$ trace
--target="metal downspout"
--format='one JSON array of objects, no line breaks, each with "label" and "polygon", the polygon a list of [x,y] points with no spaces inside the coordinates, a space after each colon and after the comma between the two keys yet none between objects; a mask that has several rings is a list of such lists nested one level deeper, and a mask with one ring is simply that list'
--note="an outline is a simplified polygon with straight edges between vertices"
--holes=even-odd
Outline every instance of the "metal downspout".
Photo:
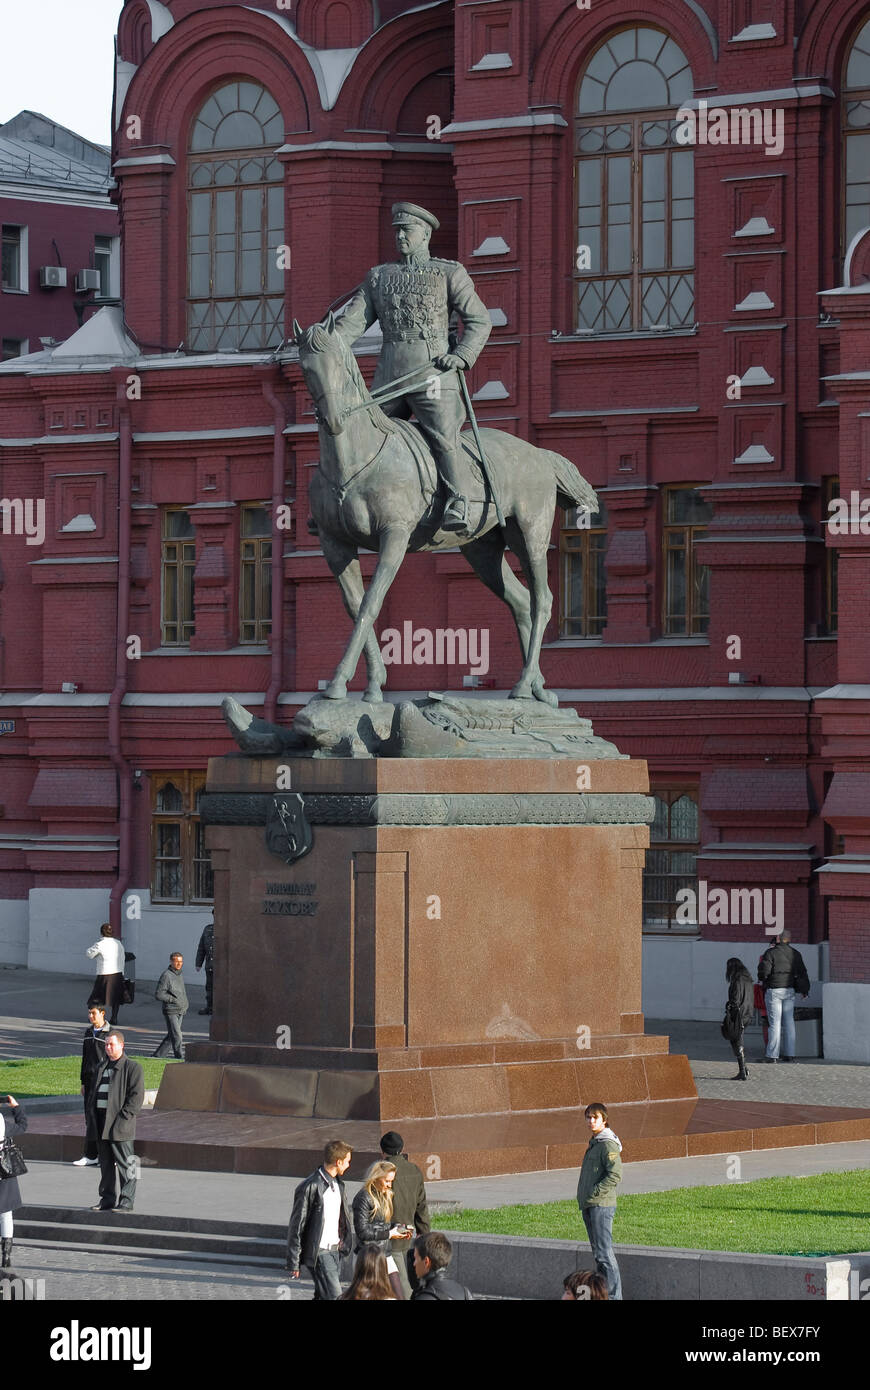
[{"label": "metal downspout", "polygon": [[272,528],[271,585],[272,612],[271,625],[271,661],[270,682],[265,696],[263,717],[268,722],[276,722],[277,702],[283,685],[284,588],[283,579],[283,531],[277,531],[275,527],[278,511],[284,500],[285,454],[284,428],[286,421],[285,412],[270,380],[264,379],[262,383],[263,396],[273,411],[274,432],[271,503]]},{"label": "metal downspout", "polygon": [[108,726],[110,756],[118,775],[119,789],[119,847],[117,880],[111,891],[109,917],[113,936],[122,936],[121,901],[130,881],[132,830],[132,772],[121,751],[121,708],[127,689],[127,643],[129,620],[130,576],[132,431],[129,408],[123,384],[119,383],[117,396],[119,407],[118,575],[115,682],[109,701]]}]

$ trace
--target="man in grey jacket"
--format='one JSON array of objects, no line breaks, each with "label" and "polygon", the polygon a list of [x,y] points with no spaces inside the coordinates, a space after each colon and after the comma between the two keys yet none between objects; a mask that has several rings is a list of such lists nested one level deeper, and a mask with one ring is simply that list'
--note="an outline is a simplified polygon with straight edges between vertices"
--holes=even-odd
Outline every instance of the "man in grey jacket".
[{"label": "man in grey jacket", "polygon": [[183,956],[177,952],[171,955],[169,967],[162,973],[154,995],[162,1006],[167,1032],[154,1054],[154,1057],[162,1057],[170,1051],[176,1059],[184,1060],[184,1048],[182,1034],[182,1019],[190,1006],[182,976]]},{"label": "man in grey jacket", "polygon": [[586,1107],[585,1115],[591,1136],[583,1161],[577,1189],[577,1199],[586,1229],[597,1270],[607,1280],[609,1300],[622,1299],[621,1279],[612,1244],[612,1229],[616,1206],[616,1190],[622,1178],[621,1142],[607,1124],[608,1116],[606,1107],[600,1103],[591,1103]]}]

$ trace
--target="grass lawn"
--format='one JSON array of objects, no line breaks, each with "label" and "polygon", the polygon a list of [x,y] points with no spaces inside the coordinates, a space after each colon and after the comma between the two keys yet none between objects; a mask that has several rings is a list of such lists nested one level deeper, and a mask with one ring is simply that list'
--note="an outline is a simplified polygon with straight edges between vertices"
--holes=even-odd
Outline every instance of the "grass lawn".
[{"label": "grass lawn", "polygon": [[[773,1178],[744,1183],[733,1182],[713,1187],[684,1188],[658,1193],[619,1196],[613,1230],[614,1243],[800,1256],[822,1256],[870,1250],[870,1169],[796,1177]],[[508,1206],[486,1211],[465,1210],[453,1216],[438,1216],[438,1229],[585,1240],[585,1230],[575,1200],[528,1206]]]},{"label": "grass lawn", "polygon": [[[78,1055],[58,1058],[23,1059],[14,1061],[0,1061],[0,1095],[12,1094],[17,1099],[25,1100],[29,1097],[65,1095],[78,1095],[80,1091],[80,1069],[81,1061]],[[146,1089],[157,1089],[168,1059],[133,1057],[143,1066]]]}]

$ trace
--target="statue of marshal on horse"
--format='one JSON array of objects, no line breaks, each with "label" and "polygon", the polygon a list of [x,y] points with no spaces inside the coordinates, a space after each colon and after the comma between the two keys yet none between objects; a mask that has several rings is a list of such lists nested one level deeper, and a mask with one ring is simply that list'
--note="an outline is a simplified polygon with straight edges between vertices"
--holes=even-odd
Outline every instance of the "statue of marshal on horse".
[{"label": "statue of marshal on horse", "polygon": [[[374,267],[338,319],[332,314],[306,330],[293,326],[301,370],[314,402],[321,448],[319,466],[312,475],[309,496],[313,524],[354,625],[350,641],[324,694],[328,700],[344,699],[361,655],[365,655],[368,676],[364,699],[380,702],[387,675],[374,628],[386,595],[406,553],[460,548],[482,581],[510,607],[517,629],[524,664],[511,696],[557,704],[540,671],[541,641],[553,606],[547,578],[547,556],[556,505],[597,510],[597,495],[569,460],[506,433],[477,427],[463,373],[475,362],[491,331],[490,318],[462,264],[429,257],[429,239],[439,225],[434,215],[409,202],[392,207],[399,261]],[[370,394],[350,345],[378,319],[385,342]],[[360,548],[378,552],[378,561],[368,589],[364,590],[358,556]],[[527,585],[518,578],[505,557],[508,546],[518,558]],[[462,320],[464,334],[456,343],[450,335],[451,314]],[[467,414],[472,432],[460,431]],[[418,428],[405,422],[413,411]]]}]

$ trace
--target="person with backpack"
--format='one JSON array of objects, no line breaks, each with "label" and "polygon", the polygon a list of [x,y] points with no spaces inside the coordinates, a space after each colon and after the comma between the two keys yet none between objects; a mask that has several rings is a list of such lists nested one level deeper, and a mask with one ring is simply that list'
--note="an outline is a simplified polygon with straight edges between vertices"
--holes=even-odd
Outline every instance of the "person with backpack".
[{"label": "person with backpack", "polygon": [[749,1075],[745,1064],[744,1035],[745,1029],[751,1021],[754,1013],[754,998],[753,983],[749,972],[741,960],[733,957],[726,962],[726,977],[729,987],[728,999],[722,1026],[722,1034],[729,1042],[738,1062],[739,1072],[732,1080],[747,1081]]},{"label": "person with backpack", "polygon": [[[794,1001],[796,992],[806,999],[810,990],[809,978],[801,953],[790,945],[790,933],[784,930],[763,955],[759,964],[758,977],[766,991],[766,1005],[769,1024],[767,1048],[764,1060],[768,1063],[785,1062],[796,1063],[795,1040]],[[779,1056],[781,1034],[784,1048],[782,1057]]]},{"label": "person with backpack", "polygon": [[416,1238],[413,1251],[414,1267],[419,1286],[411,1294],[411,1301],[467,1301],[473,1298],[471,1292],[461,1284],[447,1277],[447,1269],[452,1258],[452,1245],[445,1234],[438,1232],[430,1232]]}]

